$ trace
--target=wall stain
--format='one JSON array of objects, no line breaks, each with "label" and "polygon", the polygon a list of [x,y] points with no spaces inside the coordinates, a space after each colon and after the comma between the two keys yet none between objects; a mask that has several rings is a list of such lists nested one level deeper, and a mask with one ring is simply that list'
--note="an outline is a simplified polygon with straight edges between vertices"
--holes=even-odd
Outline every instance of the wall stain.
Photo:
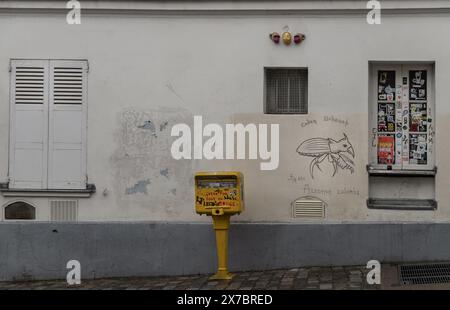
[{"label": "wall stain", "polygon": [[149,130],[151,131],[152,135],[154,135],[156,138],[156,131],[155,126],[151,120],[146,120],[143,125],[138,126],[138,128]]},{"label": "wall stain", "polygon": [[163,131],[168,126],[168,122],[166,120],[164,123],[160,124],[160,131]]},{"label": "wall stain", "polygon": [[160,175],[163,176],[167,178],[169,178],[169,169],[167,168],[163,169],[160,170]]},{"label": "wall stain", "polygon": [[173,86],[169,83],[168,82],[165,86],[177,97],[184,103],[184,101],[182,97],[176,92]]},{"label": "wall stain", "polygon": [[149,185],[151,183],[149,179],[145,180],[141,180],[139,181],[131,187],[127,188],[126,189],[126,194],[129,195],[139,193],[147,194],[147,185]]}]

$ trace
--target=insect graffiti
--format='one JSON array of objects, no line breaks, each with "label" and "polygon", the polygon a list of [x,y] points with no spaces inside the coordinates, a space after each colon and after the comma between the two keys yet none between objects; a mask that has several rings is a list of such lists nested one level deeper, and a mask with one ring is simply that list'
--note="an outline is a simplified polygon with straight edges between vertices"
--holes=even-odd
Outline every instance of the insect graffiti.
[{"label": "insect graffiti", "polygon": [[343,133],[344,138],[337,141],[330,138],[324,138],[318,137],[309,139],[304,141],[298,146],[297,151],[301,156],[313,157],[309,167],[309,171],[312,178],[314,179],[314,170],[316,167],[321,171],[320,165],[326,158],[333,166],[333,177],[335,176],[339,168],[349,170],[352,174],[354,171],[354,163],[352,159],[355,155],[354,150],[345,133]]}]

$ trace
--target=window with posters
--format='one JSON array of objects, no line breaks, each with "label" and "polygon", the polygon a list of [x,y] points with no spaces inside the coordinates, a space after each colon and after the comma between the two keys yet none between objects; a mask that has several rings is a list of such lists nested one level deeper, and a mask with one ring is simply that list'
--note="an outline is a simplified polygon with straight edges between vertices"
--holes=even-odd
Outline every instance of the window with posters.
[{"label": "window with posters", "polygon": [[373,209],[410,210],[436,210],[437,204],[435,197],[435,180],[436,170],[434,160],[434,130],[435,126],[434,107],[434,63],[418,63],[414,64],[410,62],[404,64],[391,62],[387,63],[374,62],[370,64],[369,77],[369,163],[368,167],[369,183],[369,197],[367,201],[367,207]]},{"label": "window with posters", "polygon": [[371,108],[371,145],[370,166],[380,170],[392,170],[396,171],[411,170],[423,171],[434,170],[434,159],[433,154],[434,144],[434,106],[432,93],[433,75],[432,64],[389,64],[387,65],[373,65],[372,70]]}]

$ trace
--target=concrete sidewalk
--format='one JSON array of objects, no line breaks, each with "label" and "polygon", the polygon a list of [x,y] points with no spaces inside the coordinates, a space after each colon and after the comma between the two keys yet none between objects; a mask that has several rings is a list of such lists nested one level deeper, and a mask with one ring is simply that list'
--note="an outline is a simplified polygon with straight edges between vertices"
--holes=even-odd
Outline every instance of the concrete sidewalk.
[{"label": "concrete sidewalk", "polygon": [[397,264],[384,264],[381,270],[381,285],[369,285],[365,279],[369,270],[364,266],[328,267],[307,267],[279,270],[244,272],[237,272],[231,281],[209,281],[209,275],[203,275],[167,277],[119,278],[108,279],[82,280],[82,284],[78,286],[68,286],[65,280],[18,282],[0,282],[0,290],[34,289],[39,290],[68,289],[80,289],[89,290],[93,289],[108,290],[118,289],[123,290],[265,290],[357,290],[402,289],[450,289],[450,284],[422,285],[399,285]]}]

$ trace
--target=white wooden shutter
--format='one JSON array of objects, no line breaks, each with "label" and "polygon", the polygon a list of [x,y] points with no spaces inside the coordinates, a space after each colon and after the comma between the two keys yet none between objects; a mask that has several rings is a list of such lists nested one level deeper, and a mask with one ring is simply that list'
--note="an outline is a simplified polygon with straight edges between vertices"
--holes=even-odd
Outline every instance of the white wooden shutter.
[{"label": "white wooden shutter", "polygon": [[81,189],[86,188],[86,115],[87,61],[55,61],[50,61],[50,89],[49,112],[49,124],[48,187],[52,189]]},{"label": "white wooden shutter", "polygon": [[10,188],[45,188],[47,185],[47,162],[48,140],[48,78],[49,72],[48,61],[42,60],[13,60],[11,63],[11,97],[10,110],[10,157],[9,166]]}]

